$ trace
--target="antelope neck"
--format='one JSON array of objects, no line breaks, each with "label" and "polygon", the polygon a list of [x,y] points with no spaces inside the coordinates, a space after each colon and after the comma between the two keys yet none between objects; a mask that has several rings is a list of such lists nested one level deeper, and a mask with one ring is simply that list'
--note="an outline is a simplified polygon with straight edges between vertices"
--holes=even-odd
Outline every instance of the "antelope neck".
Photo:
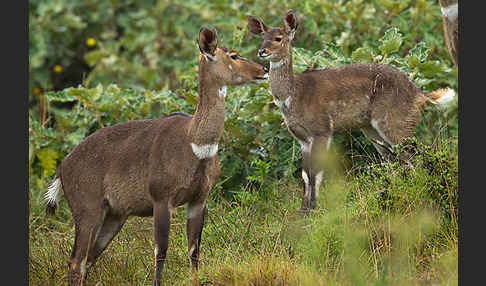
[{"label": "antelope neck", "polygon": [[191,143],[195,144],[198,146],[218,144],[223,129],[225,114],[225,99],[226,87],[221,84],[218,84],[218,81],[210,77],[208,72],[205,67],[205,64],[201,61],[199,71],[199,95],[198,104],[190,125],[189,134],[192,139]]},{"label": "antelope neck", "polygon": [[293,97],[295,94],[294,77],[292,65],[292,61],[291,57],[286,57],[277,62],[270,62],[270,72],[269,70],[270,86],[273,97],[280,102],[283,102],[289,98],[287,97]]}]

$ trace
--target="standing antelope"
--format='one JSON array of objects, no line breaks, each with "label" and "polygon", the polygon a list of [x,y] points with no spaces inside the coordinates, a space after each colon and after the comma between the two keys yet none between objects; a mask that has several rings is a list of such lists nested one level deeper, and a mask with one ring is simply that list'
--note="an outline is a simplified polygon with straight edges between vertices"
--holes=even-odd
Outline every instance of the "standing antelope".
[{"label": "standing antelope", "polygon": [[280,109],[289,131],[300,143],[303,162],[302,176],[305,184],[302,209],[306,214],[315,207],[318,190],[323,178],[323,165],[316,160],[328,151],[333,135],[352,129],[361,129],[383,157],[391,156],[389,147],[398,143],[403,139],[413,134],[413,129],[419,122],[424,103],[444,104],[452,100],[455,94],[452,89],[442,89],[424,94],[405,74],[390,66],[378,64],[353,64],[340,67],[307,71],[301,74],[294,75],[292,64],[292,40],[298,25],[295,13],[291,10],[285,15],[283,26],[276,28],[268,27],[264,22],[253,16],[247,15],[249,30],[254,34],[263,36],[263,43],[258,52],[259,56],[270,61],[270,87],[275,103]]},{"label": "standing antelope", "polygon": [[458,43],[459,39],[458,34],[458,0],[439,0],[439,5],[440,3],[443,22],[443,27],[444,37],[448,52],[454,64],[458,67]]},{"label": "standing antelope", "polygon": [[216,32],[202,27],[199,36],[200,61],[199,68],[199,102],[194,116],[176,113],[157,119],[132,121],[100,129],[81,142],[62,162],[54,179],[45,196],[47,201],[46,214],[53,214],[58,204],[62,190],[67,199],[75,222],[75,240],[69,264],[69,285],[79,285],[85,279],[87,269],[96,259],[120,230],[129,216],[154,216],[155,262],[154,285],[160,285],[161,273],[167,252],[171,214],[175,208],[187,204],[187,232],[188,250],[191,266],[197,270],[200,239],[204,221],[205,201],[221,174],[217,150],[224,125],[226,86],[257,82],[268,77],[264,67],[241,57],[234,51],[218,46]]}]

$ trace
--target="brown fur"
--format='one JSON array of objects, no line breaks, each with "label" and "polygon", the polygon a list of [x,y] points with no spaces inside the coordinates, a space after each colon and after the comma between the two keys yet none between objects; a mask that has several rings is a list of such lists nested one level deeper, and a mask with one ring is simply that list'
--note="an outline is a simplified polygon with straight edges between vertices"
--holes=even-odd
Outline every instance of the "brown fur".
[{"label": "brown fur", "polygon": [[319,186],[319,173],[324,169],[317,160],[327,151],[332,136],[352,129],[361,129],[383,156],[390,158],[390,146],[398,143],[405,138],[413,135],[413,129],[419,122],[422,109],[426,102],[434,103],[443,95],[445,90],[435,92],[430,94],[424,93],[402,72],[390,66],[379,64],[353,64],[340,67],[307,71],[301,74],[294,74],[292,66],[292,41],[297,25],[297,18],[292,10],[285,15],[283,25],[277,28],[269,27],[256,17],[248,16],[248,26],[250,31],[263,37],[263,42],[258,54],[270,61],[270,86],[273,97],[280,108],[289,131],[302,145],[304,180],[309,179],[305,186],[306,194],[303,200],[302,208],[308,213],[309,208],[314,208]]},{"label": "brown fur", "polygon": [[[188,203],[187,233],[189,254],[192,267],[197,268],[199,244],[204,220],[205,201],[220,176],[220,166],[217,154],[209,158],[199,159],[192,150],[190,143],[199,145],[217,144],[222,134],[226,101],[219,94],[219,89],[226,85],[237,85],[256,81],[265,77],[264,67],[240,57],[233,51],[217,47],[216,32],[201,28],[199,44],[201,51],[201,57],[199,69],[199,102],[194,116],[179,113],[156,119],[132,121],[100,129],[81,142],[63,161],[57,173],[74,219],[76,236],[69,264],[69,285],[80,285],[86,274],[84,263],[92,264],[119,231],[129,216],[154,216],[155,259],[156,263],[154,285],[159,285],[161,273],[167,250],[171,211],[177,207]],[[53,211],[51,206],[47,205],[46,212]],[[232,59],[235,54],[238,58]]]},{"label": "brown fur", "polygon": [[[447,49],[450,56],[454,64],[457,66],[459,62],[458,55],[459,52],[458,47],[458,43],[459,39],[458,34],[458,17],[452,21],[448,19],[444,16],[442,16],[443,26],[444,37]],[[441,8],[449,7],[451,5],[457,4],[459,0],[439,0],[439,5],[440,3]]]}]

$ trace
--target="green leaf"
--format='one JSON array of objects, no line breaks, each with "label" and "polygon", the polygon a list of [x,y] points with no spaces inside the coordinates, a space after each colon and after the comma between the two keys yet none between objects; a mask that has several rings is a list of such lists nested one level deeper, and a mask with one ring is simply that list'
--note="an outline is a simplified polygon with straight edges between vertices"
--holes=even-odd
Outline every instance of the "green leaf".
[{"label": "green leaf", "polygon": [[84,139],[86,135],[86,131],[85,128],[79,128],[74,132],[70,133],[65,136],[65,141],[69,143],[72,147],[76,146]]},{"label": "green leaf", "polygon": [[438,73],[443,72],[443,70],[442,65],[440,61],[427,61],[427,62],[419,64],[418,67],[419,70],[424,76],[429,77],[433,77]]},{"label": "green leaf", "polygon": [[69,91],[70,90],[64,90],[62,91],[56,92],[52,92],[52,91],[47,93],[47,98],[49,101],[60,102],[68,102],[75,101],[76,99],[76,97],[72,96]]},{"label": "green leaf", "polygon": [[55,150],[51,148],[44,148],[39,151],[36,155],[39,160],[39,164],[42,168],[43,172],[46,177],[48,177],[52,176],[55,172],[57,164],[56,161],[59,156],[58,152]]},{"label": "green leaf", "polygon": [[353,61],[357,62],[361,62],[368,63],[373,61],[373,57],[374,57],[371,49],[367,47],[362,47],[357,49],[351,54]]},{"label": "green leaf", "polygon": [[403,42],[402,35],[396,27],[388,29],[385,33],[385,35],[381,38],[378,40],[382,43],[379,47],[380,51],[381,51],[385,54],[389,54],[398,51]]},{"label": "green leaf", "polygon": [[100,50],[95,50],[90,52],[89,52],[84,55],[84,59],[88,64],[88,65],[92,66],[96,65],[99,61],[105,57],[105,55],[104,51]]},{"label": "green leaf", "polygon": [[326,44],[323,50],[324,50],[324,52],[332,58],[334,59],[343,60],[345,57],[341,47],[335,43],[329,42],[330,43],[326,43]]},{"label": "green leaf", "polygon": [[409,52],[409,53],[406,57],[406,59],[408,63],[411,67],[415,67],[426,60],[428,56],[428,54],[430,50],[424,42],[420,42],[413,47]]}]

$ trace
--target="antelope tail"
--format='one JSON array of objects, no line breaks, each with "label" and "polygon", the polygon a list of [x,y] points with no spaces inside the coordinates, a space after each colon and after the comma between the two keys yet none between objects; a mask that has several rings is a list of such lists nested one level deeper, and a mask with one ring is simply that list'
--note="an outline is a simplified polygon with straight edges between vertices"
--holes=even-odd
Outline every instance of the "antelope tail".
[{"label": "antelope tail", "polygon": [[59,176],[56,176],[49,186],[46,193],[45,192],[44,198],[46,202],[46,211],[45,209],[46,216],[50,216],[54,215],[55,212],[59,202],[60,201],[63,190],[62,189],[62,184],[60,179]]},{"label": "antelope tail", "polygon": [[454,99],[456,95],[456,93],[453,89],[449,88],[444,88],[446,89],[438,89],[434,91],[430,92],[424,94],[426,98],[426,101],[434,105],[436,105],[440,107],[438,108],[443,108],[449,105]]}]

